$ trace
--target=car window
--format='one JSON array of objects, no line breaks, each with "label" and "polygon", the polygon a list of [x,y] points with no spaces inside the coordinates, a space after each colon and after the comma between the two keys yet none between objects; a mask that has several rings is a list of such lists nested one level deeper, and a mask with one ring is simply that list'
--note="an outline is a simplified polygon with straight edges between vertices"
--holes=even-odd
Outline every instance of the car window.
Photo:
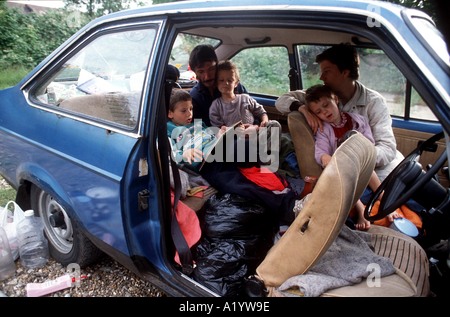
[{"label": "car window", "polygon": [[220,41],[216,39],[212,38],[197,36],[183,33],[179,33],[176,39],[171,52],[169,63],[173,65],[179,69],[180,73],[179,83],[183,87],[191,87],[195,84],[196,76],[194,72],[190,69],[189,64],[189,56],[194,47],[200,44],[209,44],[216,48]]},{"label": "car window", "polygon": [[433,50],[436,54],[446,65],[450,67],[450,61],[448,52],[449,52],[443,36],[435,26],[427,19],[421,17],[413,16],[411,19],[413,25],[416,29],[419,34],[421,39],[427,43],[429,48]]},{"label": "car window", "polygon": [[151,50],[154,44],[156,29],[141,29],[108,33],[98,36],[92,40],[53,72],[50,79],[39,85],[30,94],[30,98],[43,104],[67,110],[93,118],[131,128],[136,126],[139,110],[139,105],[146,70]]},{"label": "car window", "polygon": [[[360,58],[360,80],[365,86],[375,90],[382,94],[386,99],[391,115],[397,117],[410,118],[422,120],[437,121],[437,119],[414,88],[409,91],[407,80],[383,51],[378,49],[357,48]],[[301,69],[301,76],[303,87],[307,88],[314,84],[321,83],[319,66],[315,61],[315,56],[330,46],[318,45],[298,45],[297,50],[300,61]]]},{"label": "car window", "polygon": [[289,90],[289,79],[287,75],[289,72],[289,58],[287,48],[278,46],[276,47],[257,47],[245,49],[232,57],[232,60],[238,67],[242,84],[252,93],[278,96]]}]

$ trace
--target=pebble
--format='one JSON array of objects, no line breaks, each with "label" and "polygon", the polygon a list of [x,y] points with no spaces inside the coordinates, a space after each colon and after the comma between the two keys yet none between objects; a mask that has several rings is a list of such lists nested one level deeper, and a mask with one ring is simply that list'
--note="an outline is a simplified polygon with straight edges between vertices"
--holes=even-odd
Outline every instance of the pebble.
[{"label": "pebble", "polygon": [[[70,288],[65,289],[42,296],[45,297],[166,297],[166,295],[150,283],[144,280],[117,262],[106,256],[105,259],[96,264],[92,265],[81,270],[80,275],[82,278],[78,286],[75,284]],[[0,282],[0,297],[26,297],[26,285],[29,283],[41,283],[55,279],[63,275],[67,274],[66,268],[52,259],[49,259],[47,265],[41,268],[33,269],[27,269],[21,266],[20,260],[16,260],[16,275]]]}]

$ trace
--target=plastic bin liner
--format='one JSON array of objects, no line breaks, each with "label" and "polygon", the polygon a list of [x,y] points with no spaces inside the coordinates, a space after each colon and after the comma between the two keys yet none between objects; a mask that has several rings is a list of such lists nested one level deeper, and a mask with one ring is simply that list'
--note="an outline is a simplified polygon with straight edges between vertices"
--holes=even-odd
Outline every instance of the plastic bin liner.
[{"label": "plastic bin liner", "polygon": [[195,250],[196,264],[192,277],[198,282],[224,297],[244,297],[244,286],[245,278],[255,273],[256,268],[263,259],[273,243],[274,222],[270,217],[270,213],[264,208],[237,195],[229,194],[216,194],[208,200],[200,217],[202,222],[203,236]]}]

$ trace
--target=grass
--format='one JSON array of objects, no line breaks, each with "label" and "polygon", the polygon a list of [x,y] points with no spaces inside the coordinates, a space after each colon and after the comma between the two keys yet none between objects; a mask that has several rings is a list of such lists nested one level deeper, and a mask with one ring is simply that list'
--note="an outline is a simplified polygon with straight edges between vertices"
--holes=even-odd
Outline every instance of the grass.
[{"label": "grass", "polygon": [[22,67],[9,67],[7,68],[0,68],[0,89],[10,87],[18,83],[29,71],[29,69],[26,69]]},{"label": "grass", "polygon": [[[17,84],[29,71],[29,70],[22,67],[11,67],[7,68],[0,68],[0,90]],[[0,186],[0,207],[5,206],[7,202],[11,200],[15,200],[16,191],[10,187],[4,188]],[[0,175],[0,181],[2,178]]]},{"label": "grass", "polygon": [[[15,200],[16,192],[13,188],[8,186],[7,188],[0,187],[0,207],[4,207],[8,201],[13,200]],[[0,175],[0,180],[2,180],[2,178]]]},{"label": "grass", "polygon": [[8,188],[10,189],[0,189],[0,207],[4,207],[8,201],[13,200],[15,200],[16,192],[14,189]]}]

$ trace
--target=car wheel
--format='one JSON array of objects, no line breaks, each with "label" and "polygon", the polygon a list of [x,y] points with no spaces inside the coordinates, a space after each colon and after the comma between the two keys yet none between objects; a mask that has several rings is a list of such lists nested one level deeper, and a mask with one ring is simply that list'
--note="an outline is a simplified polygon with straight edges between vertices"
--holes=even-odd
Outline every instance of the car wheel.
[{"label": "car wheel", "polygon": [[31,193],[31,206],[37,215],[42,218],[44,226],[44,231],[49,243],[49,251],[52,258],[63,265],[66,266],[72,263],[77,263],[81,267],[85,267],[98,261],[103,254],[81,231],[76,221],[70,218],[68,214],[62,206],[50,195],[36,186],[32,186]]}]

